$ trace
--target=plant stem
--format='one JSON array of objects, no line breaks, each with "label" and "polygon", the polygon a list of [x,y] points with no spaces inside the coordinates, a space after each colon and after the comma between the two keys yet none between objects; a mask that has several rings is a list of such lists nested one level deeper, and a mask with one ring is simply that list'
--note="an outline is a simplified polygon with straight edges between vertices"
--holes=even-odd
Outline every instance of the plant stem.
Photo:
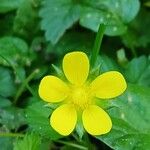
[{"label": "plant stem", "polygon": [[24,134],[18,133],[1,133],[0,131],[0,137],[24,137]]},{"label": "plant stem", "polygon": [[15,99],[14,97],[14,102],[12,103],[16,104],[18,100],[18,99],[24,90],[25,87],[27,87],[31,94],[35,97],[36,97],[36,96],[32,89],[28,84],[33,78],[35,75],[36,74],[40,71],[37,69],[35,69],[22,83],[22,84],[19,89],[17,93],[16,94]]},{"label": "plant stem", "polygon": [[[22,93],[25,87],[29,90],[32,95],[35,96],[35,95],[32,89],[29,85],[28,82],[31,81],[31,80],[34,76],[37,72],[38,73],[39,70],[37,69],[33,71],[25,80],[26,81],[22,81],[22,84],[16,95],[14,99],[14,104],[16,104],[19,97]],[[20,75],[17,73],[17,69],[16,69],[15,65],[14,65],[7,59],[2,55],[0,55],[1,59],[2,58],[12,67],[13,71],[17,74],[20,79],[21,79]]]},{"label": "plant stem", "polygon": [[105,27],[106,28],[104,24],[100,24],[99,27],[96,37],[92,51],[91,60],[91,65],[93,68],[97,60],[97,56],[98,56],[102,41],[103,36],[105,31]]}]

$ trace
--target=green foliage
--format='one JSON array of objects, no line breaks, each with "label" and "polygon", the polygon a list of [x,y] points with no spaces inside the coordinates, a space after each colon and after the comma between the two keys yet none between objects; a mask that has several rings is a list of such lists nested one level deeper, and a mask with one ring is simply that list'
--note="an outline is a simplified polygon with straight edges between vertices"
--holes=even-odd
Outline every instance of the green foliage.
[{"label": "green foliage", "polygon": [[40,149],[41,139],[37,134],[32,133],[30,134],[26,134],[23,139],[21,139],[17,140],[14,144],[14,146],[13,150],[39,150]]},{"label": "green foliage", "polygon": [[[142,9],[141,10],[138,15],[136,19],[130,24],[127,32],[122,36],[123,42],[127,47],[132,48],[143,47],[147,47],[150,43],[150,30],[147,30],[147,27],[150,26],[150,23],[147,18],[149,18],[150,17],[150,13],[149,15],[148,10]],[[148,51],[150,51],[149,49]]]},{"label": "green foliage", "polygon": [[12,77],[12,72],[11,72],[7,69],[3,67],[0,67],[0,85],[3,85],[1,86],[0,87],[0,96],[6,97],[14,95],[14,94],[16,90],[13,75]]},{"label": "green foliage", "polygon": [[10,0],[0,0],[0,13],[6,13],[13,10],[17,9],[22,2],[24,0],[12,0],[14,1]]},{"label": "green foliage", "polygon": [[[27,38],[31,39],[37,31],[39,27],[38,24],[39,24],[38,21],[38,13],[37,15],[38,6],[39,4],[33,1],[29,0],[24,0],[17,11],[17,14],[14,21],[14,27],[13,25],[14,32],[26,38]],[[30,30],[33,29],[35,30]]]},{"label": "green foliage", "polygon": [[100,23],[106,24],[107,25],[106,32],[107,35],[119,35],[124,33],[126,29],[125,23],[127,23],[131,21],[136,15],[139,9],[139,1],[137,0],[107,0],[103,1],[99,0],[98,1],[96,4],[94,0],[90,1],[86,0],[87,1],[83,1],[83,12],[81,16],[80,23],[82,26],[86,27],[95,31],[97,31]]},{"label": "green foliage", "polygon": [[[149,1],[131,0],[38,0],[0,0],[0,145],[2,150],[8,150],[12,149],[16,150],[61,149],[97,149],[106,150],[110,149],[119,150],[150,150],[150,92],[150,30],[149,28],[150,24]],[[67,52],[74,51],[84,51],[91,59],[93,54],[97,58],[97,53],[92,50],[99,24],[106,24],[105,35],[101,47],[100,55],[94,67],[90,67],[90,78],[93,79],[100,74],[112,70],[120,71],[124,76],[127,82],[128,87],[125,93],[119,97],[109,101],[99,101],[98,105],[108,112],[112,119],[113,124],[113,128],[110,133],[100,136],[89,136],[85,131],[82,124],[82,120],[79,120],[75,130],[70,136],[63,137],[54,131],[50,125],[49,119],[54,109],[60,105],[56,104],[55,105],[44,103],[38,96],[38,87],[41,79],[46,75],[52,74],[65,79],[62,69],[62,58]],[[100,41],[98,39],[96,47]],[[75,70],[79,69],[73,66]]]},{"label": "green foliage", "polygon": [[97,31],[100,23],[106,24],[107,25],[106,32],[107,35],[119,35],[124,33],[126,29],[126,28],[125,24],[131,21],[136,15],[139,9],[139,1],[137,0],[116,0],[106,0],[104,1],[98,0],[96,4],[94,0],[91,1],[87,0],[83,1],[65,0],[45,0],[45,1],[42,8],[40,12],[40,16],[42,17],[42,27],[46,32],[46,39],[51,41],[54,45],[64,33],[66,30],[72,26],[72,24],[78,21],[83,26],[92,30]]},{"label": "green foliage", "polygon": [[124,149],[133,150],[131,149],[142,150],[140,149],[148,150],[150,145],[149,141],[150,137],[150,126],[149,128],[150,121],[149,117],[150,113],[149,109],[150,105],[149,100],[150,98],[149,89],[136,85],[132,85],[128,84],[128,89],[125,95],[113,101],[112,99],[112,104],[116,106],[108,111],[112,119],[113,123],[113,128],[111,132],[105,136],[105,135],[101,137],[96,138],[100,139],[106,143],[111,147],[116,150]]},{"label": "green foliage", "polygon": [[4,61],[6,60],[2,58],[3,57],[7,59],[10,63],[16,66],[21,65],[27,65],[31,62],[29,62],[28,53],[28,48],[27,44],[23,40],[16,37],[4,37],[0,39],[0,56],[3,56],[0,58],[0,64],[7,66],[9,66],[8,62]]},{"label": "green foliage", "polygon": [[127,66],[127,67],[125,71],[126,78],[130,83],[139,84],[137,85],[142,85],[150,87],[150,77],[149,79],[150,75],[150,58],[144,57],[146,56],[142,56],[138,58],[134,58],[132,61],[131,60]]},{"label": "green foliage", "polygon": [[[144,86],[149,86],[149,81],[148,79],[150,71],[149,69],[150,65],[148,62],[148,58],[144,57],[146,56],[141,56],[141,57],[134,59],[130,62],[128,64],[126,68],[124,69],[126,77],[128,84],[128,88],[126,92],[126,93],[107,104],[108,112],[110,115],[112,119],[113,125],[113,127],[112,131],[108,134],[103,136],[98,136],[97,138],[103,141],[107,144],[112,148],[116,150],[120,150],[124,149],[133,150],[131,149],[142,150],[140,149],[148,150],[150,145],[149,143],[150,135],[150,129],[149,125],[150,123],[150,119],[149,117],[150,113],[149,109],[150,105],[149,101],[150,97],[149,88],[148,88]],[[111,66],[113,61],[107,57],[103,57],[103,61],[106,64],[107,68],[100,68],[105,71],[111,70],[113,67],[113,70],[117,70],[120,69],[116,66]]]},{"label": "green foliage", "polygon": [[[40,16],[42,17],[42,21],[41,23],[42,29],[46,30],[46,31],[45,35],[47,40],[50,40],[54,45],[64,33],[66,30],[66,29],[70,28],[73,24],[74,23],[79,19],[80,6],[71,0],[45,0],[43,6],[43,7],[40,12]],[[52,12],[54,13],[51,13]]]},{"label": "green foliage", "polygon": [[56,133],[50,126],[49,121],[49,117],[52,111],[50,108],[48,108],[44,107],[44,103],[39,99],[33,99],[31,100],[36,101],[32,103],[34,104],[30,104],[27,109],[26,112],[26,117],[27,121],[29,124],[29,125],[32,129],[34,131],[42,135],[42,136],[49,137],[49,138],[54,140],[60,138],[61,136]]}]

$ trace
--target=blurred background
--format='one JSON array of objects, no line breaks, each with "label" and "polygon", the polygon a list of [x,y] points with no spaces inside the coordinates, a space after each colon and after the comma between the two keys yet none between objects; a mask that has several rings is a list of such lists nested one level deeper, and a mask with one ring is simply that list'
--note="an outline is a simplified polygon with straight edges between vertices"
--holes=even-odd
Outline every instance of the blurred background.
[{"label": "blurred background", "polygon": [[[112,150],[150,150],[150,69],[150,0],[0,0],[0,149],[3,150],[64,150]],[[102,107],[106,109],[112,118],[113,124],[113,128],[111,132],[105,135],[95,137],[78,130],[69,136],[63,137],[57,134],[49,125],[49,117],[52,111],[50,107],[45,106],[46,104],[39,99],[38,92],[38,86],[42,77],[48,74],[60,75],[58,67],[61,67],[61,61],[63,57],[67,52],[72,51],[79,50],[83,51],[90,56],[99,24],[105,24],[106,28],[105,33],[101,47],[100,55],[97,63],[100,64],[100,73],[112,70],[118,70],[124,75],[127,81],[128,87],[127,91],[121,96],[106,104]]]}]

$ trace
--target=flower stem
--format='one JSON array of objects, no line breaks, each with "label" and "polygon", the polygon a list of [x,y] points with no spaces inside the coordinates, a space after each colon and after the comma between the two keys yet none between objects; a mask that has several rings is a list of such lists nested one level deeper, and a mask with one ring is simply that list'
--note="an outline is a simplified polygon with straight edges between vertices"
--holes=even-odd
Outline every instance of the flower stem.
[{"label": "flower stem", "polygon": [[91,66],[94,67],[95,63],[96,63],[98,54],[101,46],[102,41],[106,26],[104,24],[100,24],[99,27],[96,37],[92,51],[91,60]]}]

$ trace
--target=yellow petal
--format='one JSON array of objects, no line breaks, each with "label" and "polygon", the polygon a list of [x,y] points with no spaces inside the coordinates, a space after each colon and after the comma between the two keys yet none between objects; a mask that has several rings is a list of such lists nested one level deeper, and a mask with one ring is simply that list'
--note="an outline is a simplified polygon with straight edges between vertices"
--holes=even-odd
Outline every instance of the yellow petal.
[{"label": "yellow petal", "polygon": [[77,114],[75,109],[72,105],[66,104],[65,104],[61,106],[56,109],[52,114],[50,119],[50,123],[53,128],[60,134],[65,136],[70,134],[74,129],[77,121]]},{"label": "yellow petal", "polygon": [[92,91],[95,95],[96,97],[104,99],[117,97],[118,96],[120,95],[126,90],[127,86],[126,82],[122,74],[116,71],[109,71],[111,72],[104,73],[96,78],[91,84],[90,86],[91,86]]},{"label": "yellow petal", "polygon": [[41,81],[39,87],[39,94],[42,99],[47,102],[59,102],[63,100],[67,97],[68,93],[69,89],[68,91],[68,86],[61,80],[58,78],[54,76],[45,76]]},{"label": "yellow petal", "polygon": [[107,133],[111,130],[112,126],[112,124],[111,120],[109,116],[104,110],[99,107],[95,105],[92,105],[90,106],[86,109],[84,110],[82,115],[83,125],[85,129],[89,134],[94,135],[99,135]]},{"label": "yellow petal", "polygon": [[67,79],[73,84],[78,85],[82,85],[86,80],[88,76],[89,70],[89,62],[88,58],[86,54],[82,52],[72,52],[70,53],[69,53],[64,56],[63,63],[63,67],[64,73]]}]

